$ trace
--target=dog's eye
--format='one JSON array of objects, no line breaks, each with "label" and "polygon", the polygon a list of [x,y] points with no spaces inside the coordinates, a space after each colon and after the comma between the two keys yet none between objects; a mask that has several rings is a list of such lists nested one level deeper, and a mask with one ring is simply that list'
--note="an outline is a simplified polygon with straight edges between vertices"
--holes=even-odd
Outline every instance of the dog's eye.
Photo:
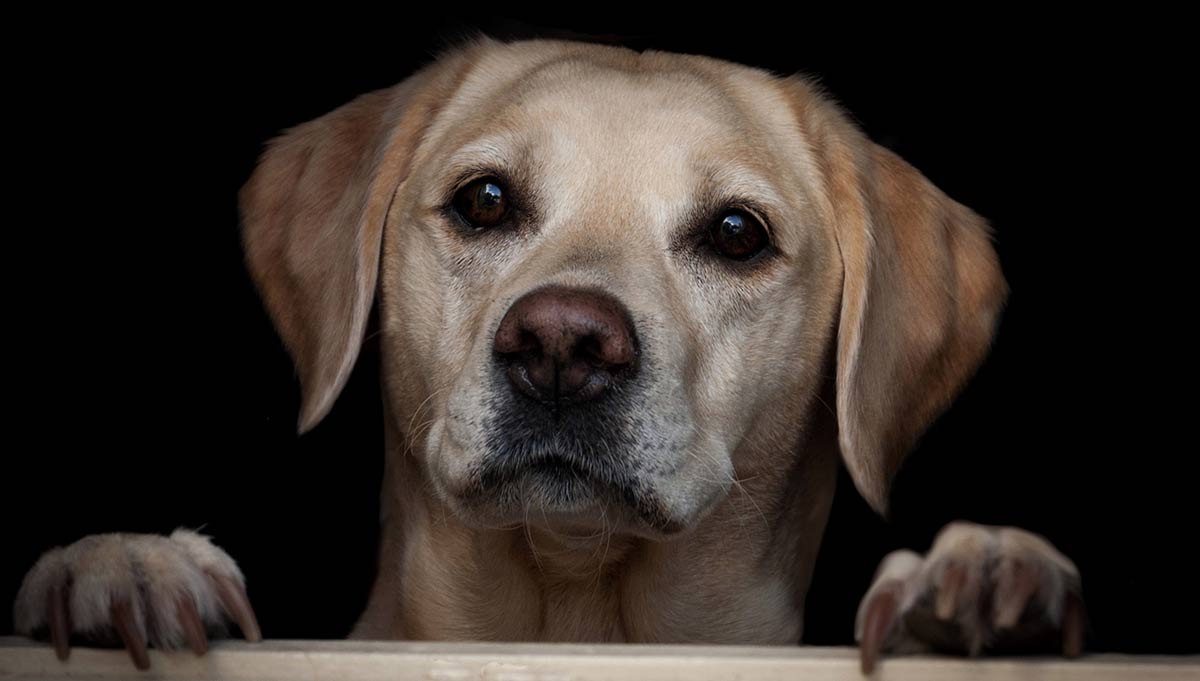
[{"label": "dog's eye", "polygon": [[485,177],[471,182],[456,193],[453,200],[454,210],[474,229],[484,229],[499,225],[507,215],[509,206],[502,186],[497,178]]},{"label": "dog's eye", "polygon": [[763,251],[769,244],[768,233],[760,221],[748,213],[740,210],[733,210],[722,215],[709,229],[709,238],[715,250],[724,257],[740,261],[749,260]]}]

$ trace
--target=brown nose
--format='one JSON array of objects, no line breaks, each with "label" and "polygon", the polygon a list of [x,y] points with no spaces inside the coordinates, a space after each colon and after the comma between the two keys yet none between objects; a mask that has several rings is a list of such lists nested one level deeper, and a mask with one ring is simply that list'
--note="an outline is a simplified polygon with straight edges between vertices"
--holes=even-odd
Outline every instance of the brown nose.
[{"label": "brown nose", "polygon": [[516,388],[528,396],[547,402],[580,402],[593,399],[631,373],[636,364],[636,342],[631,321],[623,306],[610,295],[594,291],[548,286],[526,294],[511,306],[500,323],[494,339],[495,352],[507,366],[509,379]]}]

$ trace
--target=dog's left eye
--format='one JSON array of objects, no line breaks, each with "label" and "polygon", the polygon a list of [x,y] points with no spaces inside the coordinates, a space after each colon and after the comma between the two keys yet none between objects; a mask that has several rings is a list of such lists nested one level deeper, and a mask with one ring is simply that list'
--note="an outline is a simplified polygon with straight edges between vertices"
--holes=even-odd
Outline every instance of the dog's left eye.
[{"label": "dog's left eye", "polygon": [[497,226],[503,222],[507,215],[509,206],[505,191],[499,180],[490,176],[470,182],[456,193],[453,200],[453,208],[465,222],[475,229],[483,229]]},{"label": "dog's left eye", "polygon": [[709,239],[714,249],[723,256],[734,260],[743,261],[752,259],[767,248],[770,242],[767,230],[757,218],[742,210],[732,210],[725,213],[709,227]]}]

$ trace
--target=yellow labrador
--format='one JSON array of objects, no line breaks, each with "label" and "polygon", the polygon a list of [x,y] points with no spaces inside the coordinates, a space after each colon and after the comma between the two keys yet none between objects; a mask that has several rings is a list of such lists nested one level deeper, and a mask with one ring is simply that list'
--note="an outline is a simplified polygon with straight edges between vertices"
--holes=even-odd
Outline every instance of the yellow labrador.
[{"label": "yellow labrador", "polygon": [[[380,310],[387,445],[380,572],[354,637],[453,640],[691,642],[795,644],[801,640],[805,596],[842,461],[867,502],[883,512],[891,481],[908,449],[966,383],[988,350],[1007,291],[985,221],[938,190],[903,160],[869,141],[812,83],[708,58],[554,41],[500,43],[484,39],[453,50],[396,87],[366,95],[273,141],[240,196],[248,265],[299,373],[304,396],[299,428],[309,430],[329,411],[352,370],[373,304]],[[971,652],[1051,635],[1076,655],[1083,639],[1078,573],[1047,541],[1020,530],[955,523],[942,532],[928,556],[901,551],[886,558],[860,610],[858,628],[867,670],[880,651],[954,647]],[[230,618],[253,640],[259,636],[235,562],[204,538],[183,530],[170,537],[104,534],[47,554],[28,575],[15,606],[19,631],[47,630],[64,656],[71,631],[113,632],[145,666],[145,645],[206,647],[207,636]]]}]

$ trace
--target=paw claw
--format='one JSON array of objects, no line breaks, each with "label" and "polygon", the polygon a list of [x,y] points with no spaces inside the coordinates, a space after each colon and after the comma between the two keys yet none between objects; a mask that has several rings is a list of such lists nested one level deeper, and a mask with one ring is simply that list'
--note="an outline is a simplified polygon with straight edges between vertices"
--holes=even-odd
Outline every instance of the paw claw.
[{"label": "paw claw", "polygon": [[189,646],[197,656],[203,655],[207,650],[207,638],[203,624],[194,601],[190,596],[182,595],[177,599],[177,614],[185,640]]},{"label": "paw claw", "polygon": [[261,642],[261,633],[254,613],[244,588],[239,582],[228,576],[210,570],[206,572],[216,586],[218,597],[230,618],[239,626],[245,639],[250,642]]},{"label": "paw claw", "polygon": [[1022,560],[1004,560],[996,571],[994,600],[993,605],[993,625],[998,629],[1007,629],[1016,625],[1031,598],[1037,593],[1039,586],[1039,577],[1034,569]]},{"label": "paw claw", "polygon": [[950,620],[954,615],[967,582],[967,568],[963,565],[955,563],[947,566],[944,571],[937,592],[935,608],[935,615],[942,620]]},{"label": "paw claw", "polygon": [[1082,600],[1076,593],[1068,593],[1065,598],[1063,614],[1062,632],[1063,636],[1063,656],[1069,658],[1076,658],[1082,654],[1084,643],[1086,624],[1086,614]]},{"label": "paw claw", "polygon": [[872,598],[871,602],[867,605],[864,616],[860,652],[860,662],[861,670],[864,675],[870,675],[874,670],[896,619],[898,607],[896,596],[891,590],[883,590]]},{"label": "paw claw", "polygon": [[52,642],[55,649],[57,658],[61,661],[67,660],[70,652],[70,627],[67,588],[64,584],[54,584],[49,588],[47,603],[48,624]]},{"label": "paw claw", "polygon": [[136,667],[140,670],[149,669],[150,665],[145,636],[138,626],[130,602],[122,600],[112,602],[111,611],[112,622],[118,634],[129,652]]}]

